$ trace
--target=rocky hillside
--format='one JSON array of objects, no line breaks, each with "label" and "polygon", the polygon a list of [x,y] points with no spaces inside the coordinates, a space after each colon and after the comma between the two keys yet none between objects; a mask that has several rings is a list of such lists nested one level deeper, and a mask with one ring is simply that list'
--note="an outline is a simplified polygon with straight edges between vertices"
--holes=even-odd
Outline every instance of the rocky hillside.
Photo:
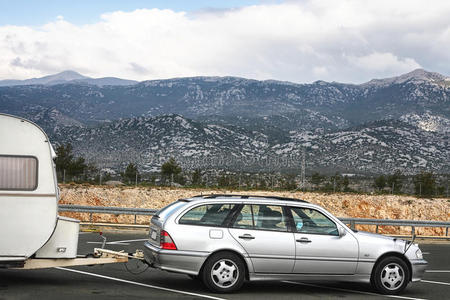
[{"label": "rocky hillside", "polygon": [[67,79],[63,84],[44,84],[35,84],[0,87],[0,111],[31,119],[44,128],[55,144],[71,142],[76,152],[101,166],[118,169],[132,160],[145,170],[153,170],[171,155],[190,164],[184,167],[220,167],[269,171],[299,168],[299,153],[305,149],[308,157],[308,168],[332,172],[339,170],[346,172],[387,173],[399,168],[406,173],[415,173],[420,170],[449,173],[450,144],[450,78],[420,69],[394,78],[378,79],[359,85],[320,81],[309,84],[299,84],[275,81],[261,81],[230,77],[201,77],[146,81],[127,85],[103,85],[79,81],[87,79],[71,74],[49,78],[54,80]]},{"label": "rocky hillside", "polygon": [[388,120],[374,122],[333,132],[303,131],[291,131],[282,140],[276,141],[269,134],[229,125],[205,124],[176,115],[155,117],[141,117],[116,121],[94,128],[71,126],[56,130],[52,134],[55,140],[65,143],[72,142],[78,153],[83,153],[88,160],[97,162],[101,167],[123,168],[125,163],[132,161],[137,162],[144,171],[156,170],[161,164],[171,156],[176,157],[183,167],[188,169],[203,168],[225,168],[250,171],[299,169],[302,149],[306,149],[308,165],[322,171],[337,170],[344,172],[348,170],[364,173],[381,173],[399,168],[412,173],[425,169],[448,173],[448,157],[450,157],[450,135],[424,130],[404,122]]},{"label": "rocky hillside", "polygon": [[[450,219],[450,203],[448,199],[419,199],[409,196],[394,196],[390,195],[376,196],[348,194],[324,194],[316,193],[251,191],[249,192],[239,192],[239,194],[247,194],[270,195],[299,198],[324,207],[335,215],[341,217],[392,219],[437,220],[446,221]],[[178,199],[201,194],[226,193],[233,191],[223,191],[200,189],[166,189],[123,187],[78,186],[62,185],[60,204],[68,204],[102,206],[136,207],[147,208],[161,208]],[[134,222],[133,217],[124,216],[94,215],[94,222],[109,222],[130,223]],[[444,235],[444,229],[438,228],[426,229],[417,227],[416,232],[420,235]],[[381,227],[379,232],[409,234],[410,228]],[[83,214],[62,213],[66,215],[88,221],[88,216]],[[138,222],[142,224],[148,224],[148,217],[139,217]],[[358,229],[373,231],[373,226],[362,226]]]}]

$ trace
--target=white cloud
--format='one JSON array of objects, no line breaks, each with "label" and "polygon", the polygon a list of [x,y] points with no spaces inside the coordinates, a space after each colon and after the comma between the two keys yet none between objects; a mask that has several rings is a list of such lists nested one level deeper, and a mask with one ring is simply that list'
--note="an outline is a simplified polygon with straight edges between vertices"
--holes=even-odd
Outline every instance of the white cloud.
[{"label": "white cloud", "polygon": [[372,78],[397,75],[420,67],[450,75],[450,1],[433,1],[433,6],[425,1],[411,0],[399,1],[381,0],[377,1],[361,0],[305,0],[301,1],[289,1],[279,4],[264,4],[245,7],[238,9],[189,13],[155,9],[143,9],[130,12],[113,12],[102,15],[100,22],[79,26],[69,23],[60,15],[54,21],[38,28],[14,26],[0,26],[0,78],[27,78],[45,75],[68,69],[72,69],[92,77],[115,76],[139,80],[200,75],[238,76],[261,79],[276,79],[300,82],[308,82],[320,79],[348,82],[362,82]]},{"label": "white cloud", "polygon": [[354,64],[358,69],[377,72],[396,72],[394,71],[406,72],[409,70],[416,69],[421,67],[414,59],[410,58],[403,58],[401,59],[391,53],[380,53],[376,52],[368,55],[360,56],[361,57],[352,56],[348,57],[349,64]]}]

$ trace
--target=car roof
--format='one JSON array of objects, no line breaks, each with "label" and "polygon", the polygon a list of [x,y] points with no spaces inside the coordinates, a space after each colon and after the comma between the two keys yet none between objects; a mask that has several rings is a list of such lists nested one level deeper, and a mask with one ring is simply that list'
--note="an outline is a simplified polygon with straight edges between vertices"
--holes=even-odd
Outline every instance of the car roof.
[{"label": "car roof", "polygon": [[189,201],[202,200],[212,199],[223,200],[257,200],[265,201],[269,200],[274,201],[272,200],[279,201],[288,201],[297,203],[299,202],[304,203],[308,203],[307,201],[299,199],[293,198],[276,196],[258,195],[253,195],[233,194],[209,194],[205,195],[197,195],[187,199],[184,199]]}]

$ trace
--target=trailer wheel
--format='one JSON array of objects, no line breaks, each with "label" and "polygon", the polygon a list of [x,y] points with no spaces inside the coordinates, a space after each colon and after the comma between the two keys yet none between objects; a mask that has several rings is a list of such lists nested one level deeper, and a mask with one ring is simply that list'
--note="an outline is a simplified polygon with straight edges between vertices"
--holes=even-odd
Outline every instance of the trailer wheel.
[{"label": "trailer wheel", "polygon": [[242,287],[245,277],[245,267],[241,258],[235,254],[230,252],[218,252],[220,253],[213,254],[205,263],[201,276],[203,282],[211,291],[221,293],[227,293],[235,291]]}]

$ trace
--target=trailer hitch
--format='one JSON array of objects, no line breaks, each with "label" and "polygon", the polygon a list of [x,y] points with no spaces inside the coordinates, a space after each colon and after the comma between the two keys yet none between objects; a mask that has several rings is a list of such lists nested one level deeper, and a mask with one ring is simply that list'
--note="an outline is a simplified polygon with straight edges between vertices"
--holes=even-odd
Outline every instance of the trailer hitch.
[{"label": "trailer hitch", "polygon": [[138,249],[133,253],[128,253],[122,250],[123,251],[115,251],[107,249],[99,248],[94,248],[94,256],[97,257],[104,257],[113,258],[124,257],[132,259],[144,260],[144,255],[143,251]]}]

